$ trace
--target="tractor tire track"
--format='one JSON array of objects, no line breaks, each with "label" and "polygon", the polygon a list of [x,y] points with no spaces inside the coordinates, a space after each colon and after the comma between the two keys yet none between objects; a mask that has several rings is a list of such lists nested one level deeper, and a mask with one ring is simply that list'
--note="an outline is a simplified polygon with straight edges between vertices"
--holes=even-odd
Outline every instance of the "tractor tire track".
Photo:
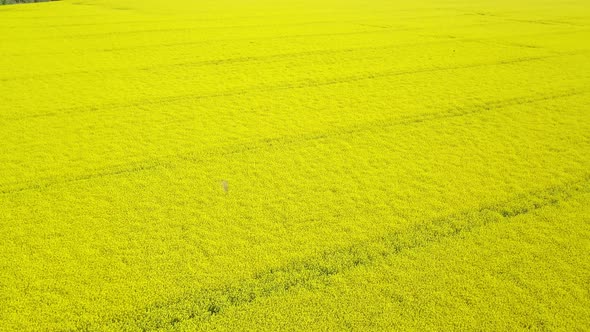
[{"label": "tractor tire track", "polygon": [[393,127],[417,124],[445,119],[472,115],[517,105],[529,104],[586,94],[587,90],[579,89],[554,92],[546,94],[525,96],[499,100],[495,100],[464,107],[453,108],[446,111],[423,114],[414,117],[398,118],[392,117],[345,128],[341,128],[327,132],[313,133],[296,137],[284,137],[263,139],[237,146],[231,146],[217,149],[217,151],[193,152],[169,155],[157,160],[149,160],[103,168],[95,172],[66,178],[59,178],[53,177],[37,179],[34,183],[10,183],[0,184],[0,194],[13,194],[25,191],[36,190],[43,190],[54,186],[92,180],[107,177],[156,170],[162,168],[173,169],[179,167],[178,162],[189,162],[195,164],[208,162],[216,158],[229,156],[248,152],[272,149],[289,146],[295,146],[319,140],[335,138],[370,131],[386,131]]},{"label": "tractor tire track", "polygon": [[483,206],[478,209],[466,211],[433,220],[412,223],[405,229],[388,233],[373,239],[345,247],[324,252],[318,256],[305,260],[293,261],[278,267],[256,273],[250,278],[234,284],[207,289],[199,289],[189,292],[178,298],[153,304],[136,311],[112,317],[108,320],[78,325],[78,330],[94,330],[109,327],[119,328],[123,326],[136,328],[146,331],[169,328],[188,320],[199,323],[207,322],[230,309],[246,306],[260,299],[287,292],[294,288],[330,287],[332,276],[346,273],[358,267],[367,267],[404,253],[469,234],[495,223],[508,223],[515,217],[534,213],[544,208],[558,205],[582,194],[590,193],[590,174],[585,174],[582,178],[555,186],[518,195],[507,200]]},{"label": "tractor tire track", "polygon": [[[32,55],[54,55],[78,53],[98,53],[107,52],[111,53],[120,52],[124,52],[132,50],[155,48],[161,48],[183,46],[187,46],[209,42],[202,40],[197,41],[184,42],[172,43],[149,44],[126,47],[115,47],[106,49],[102,48],[98,49],[93,49],[73,50],[66,52],[44,52],[22,53],[8,53],[3,56],[21,57]],[[534,37],[556,35],[564,35],[590,31],[589,29],[576,29],[578,30],[561,31],[521,34],[514,34],[510,37]],[[215,42],[231,42],[237,40],[227,40],[224,39],[220,40],[208,40]],[[441,37],[447,37],[445,36],[438,36]],[[439,35],[432,35],[437,36]]]},{"label": "tractor tire track", "polygon": [[326,55],[331,55],[347,53],[353,53],[356,51],[373,51],[393,49],[415,46],[438,45],[452,43],[476,43],[504,47],[531,48],[542,48],[540,47],[522,44],[497,41],[488,41],[471,38],[458,38],[451,36],[440,36],[438,40],[432,41],[390,44],[375,46],[351,47],[349,48],[315,50],[300,52],[290,52],[267,55],[258,55],[246,56],[183,62],[155,65],[148,65],[114,68],[104,68],[89,70],[81,70],[31,75],[16,76],[0,78],[0,82],[8,82],[20,80],[37,80],[45,78],[62,76],[67,75],[84,75],[96,73],[117,73],[122,71],[137,70],[148,71],[169,68],[191,68],[243,63],[265,61],[265,64],[276,62],[286,59],[294,59],[307,56]]},{"label": "tractor tire track", "polygon": [[319,55],[331,55],[345,53],[352,53],[356,51],[362,51],[369,50],[374,51],[391,49],[403,47],[444,44],[451,42],[476,42],[469,39],[454,39],[447,36],[447,40],[394,44],[390,44],[379,46],[354,47],[350,48],[316,50],[300,52],[290,52],[267,55],[234,57],[227,58],[185,62],[157,65],[117,68],[110,68],[91,70],[82,70],[63,72],[50,73],[39,75],[31,75],[0,78],[0,82],[7,82],[26,79],[27,80],[36,80],[49,77],[68,75],[81,75],[96,73],[108,73],[132,70],[142,70],[146,71],[150,70],[163,68],[192,67],[200,67],[231,64],[236,64],[250,62],[265,61],[265,65],[272,60],[279,60]]},{"label": "tractor tire track", "polygon": [[[324,37],[363,35],[369,34],[392,33],[403,31],[420,31],[429,30],[426,28],[411,28],[381,28],[373,30],[354,31],[348,32],[316,33],[303,34],[281,35],[249,38],[235,38],[215,39],[201,40],[189,42],[169,43],[149,45],[103,49],[98,49],[95,51],[104,52],[108,52],[120,50],[132,50],[144,48],[160,47],[181,46],[195,45],[224,42],[260,41],[263,40],[273,40],[277,39],[281,40],[297,38]],[[465,28],[505,24],[501,22],[490,22],[486,23],[477,23],[466,25],[452,26],[455,28]],[[27,53],[27,55],[31,55],[40,54],[47,55],[66,54],[65,52],[53,53]],[[19,53],[13,54],[6,54],[6,56],[23,56]],[[51,37],[55,39],[59,37]]]},{"label": "tractor tire track", "polygon": [[189,94],[149,99],[150,98],[140,99],[130,102],[117,102],[98,105],[62,108],[55,111],[28,115],[17,117],[10,117],[0,118],[0,121],[20,121],[34,118],[60,116],[85,112],[98,112],[106,110],[119,108],[169,104],[189,100],[194,100],[229,97],[249,94],[252,93],[263,93],[277,91],[313,88],[341,84],[345,84],[397,76],[420,74],[425,73],[468,69],[510,65],[529,62],[541,61],[553,58],[557,58],[577,55],[587,53],[587,51],[579,51],[575,52],[567,52],[549,55],[525,57],[493,61],[491,62],[458,65],[454,66],[440,66],[401,70],[397,69],[366,73],[322,80],[302,80],[294,82],[284,82],[276,85],[262,86],[253,86],[209,94]]}]

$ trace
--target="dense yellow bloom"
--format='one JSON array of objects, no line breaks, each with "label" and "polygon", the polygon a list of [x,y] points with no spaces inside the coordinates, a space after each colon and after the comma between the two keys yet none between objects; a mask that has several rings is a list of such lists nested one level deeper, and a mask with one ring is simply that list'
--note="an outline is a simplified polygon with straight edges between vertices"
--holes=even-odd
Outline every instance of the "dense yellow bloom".
[{"label": "dense yellow bloom", "polygon": [[63,330],[119,331],[164,330],[226,330],[230,331],[327,330],[590,330],[590,56],[590,7],[586,1],[426,0],[411,1],[361,0],[238,1],[68,0],[0,7],[0,234],[0,331]]}]

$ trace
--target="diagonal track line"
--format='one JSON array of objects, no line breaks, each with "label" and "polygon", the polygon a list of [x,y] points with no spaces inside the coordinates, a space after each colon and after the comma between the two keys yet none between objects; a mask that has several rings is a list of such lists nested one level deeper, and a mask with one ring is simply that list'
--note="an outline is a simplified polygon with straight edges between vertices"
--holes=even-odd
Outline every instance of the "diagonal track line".
[{"label": "diagonal track line", "polygon": [[236,146],[232,146],[219,149],[217,151],[193,152],[170,155],[157,160],[150,160],[100,169],[93,173],[89,173],[67,178],[49,178],[37,179],[35,183],[10,183],[0,184],[0,194],[12,194],[32,190],[43,190],[54,186],[91,180],[105,177],[149,171],[163,168],[172,169],[179,167],[178,162],[182,161],[192,163],[203,163],[222,156],[228,156],[248,152],[302,144],[314,141],[349,135],[370,131],[383,131],[388,130],[392,127],[416,124],[427,122],[476,114],[517,105],[529,104],[586,94],[588,90],[568,90],[539,95],[534,95],[491,101],[461,108],[456,108],[441,112],[429,113],[407,118],[387,118],[372,122],[325,132],[318,132],[296,137],[284,137],[264,139]]},{"label": "diagonal track line", "polygon": [[141,99],[129,102],[123,102],[107,103],[98,105],[63,108],[55,111],[16,117],[10,117],[0,118],[0,120],[7,121],[16,121],[34,118],[59,116],[84,112],[98,112],[117,108],[167,104],[189,100],[194,100],[229,97],[234,96],[244,95],[252,93],[261,93],[277,91],[311,88],[358,82],[398,76],[411,75],[424,73],[459,70],[500,66],[547,60],[547,59],[571,56],[588,53],[585,51],[576,51],[549,55],[524,57],[500,60],[490,62],[466,64],[450,66],[439,66],[402,70],[396,69],[352,75],[321,80],[304,80],[293,82],[283,82],[277,85],[261,86],[253,86],[231,90],[208,94],[189,94],[166,97],[147,99]]},{"label": "diagonal track line", "polygon": [[231,308],[246,306],[260,299],[287,292],[296,287],[317,287],[317,285],[330,286],[332,276],[342,274],[361,266],[371,266],[385,259],[390,259],[402,253],[414,250],[470,233],[494,223],[510,222],[512,218],[533,213],[544,208],[558,205],[576,196],[590,192],[590,174],[586,174],[579,179],[541,190],[528,192],[494,204],[483,206],[476,210],[466,211],[441,218],[412,224],[405,229],[391,232],[370,240],[325,252],[315,257],[300,261],[292,261],[284,265],[255,274],[252,278],[234,284],[212,289],[198,289],[166,302],[155,303],[140,310],[111,318],[107,321],[89,323],[81,325],[78,329],[87,330],[99,327],[115,326],[119,324],[132,325],[144,331],[173,327],[179,323],[189,320],[200,323],[207,321]]}]

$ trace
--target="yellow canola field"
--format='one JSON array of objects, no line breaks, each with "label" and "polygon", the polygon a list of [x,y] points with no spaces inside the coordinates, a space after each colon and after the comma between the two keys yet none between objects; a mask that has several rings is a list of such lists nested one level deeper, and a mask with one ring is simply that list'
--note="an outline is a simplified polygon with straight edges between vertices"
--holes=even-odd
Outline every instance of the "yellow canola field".
[{"label": "yellow canola field", "polygon": [[587,1],[426,0],[408,1],[327,0],[245,1],[67,0],[43,3],[0,6],[0,272],[0,331],[226,331],[549,330],[590,331],[590,7]]}]

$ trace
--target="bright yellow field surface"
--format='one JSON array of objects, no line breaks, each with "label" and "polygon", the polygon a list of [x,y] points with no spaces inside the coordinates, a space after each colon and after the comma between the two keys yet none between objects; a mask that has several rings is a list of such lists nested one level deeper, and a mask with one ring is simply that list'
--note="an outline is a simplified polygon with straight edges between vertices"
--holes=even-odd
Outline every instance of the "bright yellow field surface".
[{"label": "bright yellow field surface", "polygon": [[589,331],[590,325],[590,2],[586,1],[426,0],[410,1],[358,0],[219,1],[69,0],[0,7],[0,331],[321,331],[456,330],[477,331],[536,330]]}]

